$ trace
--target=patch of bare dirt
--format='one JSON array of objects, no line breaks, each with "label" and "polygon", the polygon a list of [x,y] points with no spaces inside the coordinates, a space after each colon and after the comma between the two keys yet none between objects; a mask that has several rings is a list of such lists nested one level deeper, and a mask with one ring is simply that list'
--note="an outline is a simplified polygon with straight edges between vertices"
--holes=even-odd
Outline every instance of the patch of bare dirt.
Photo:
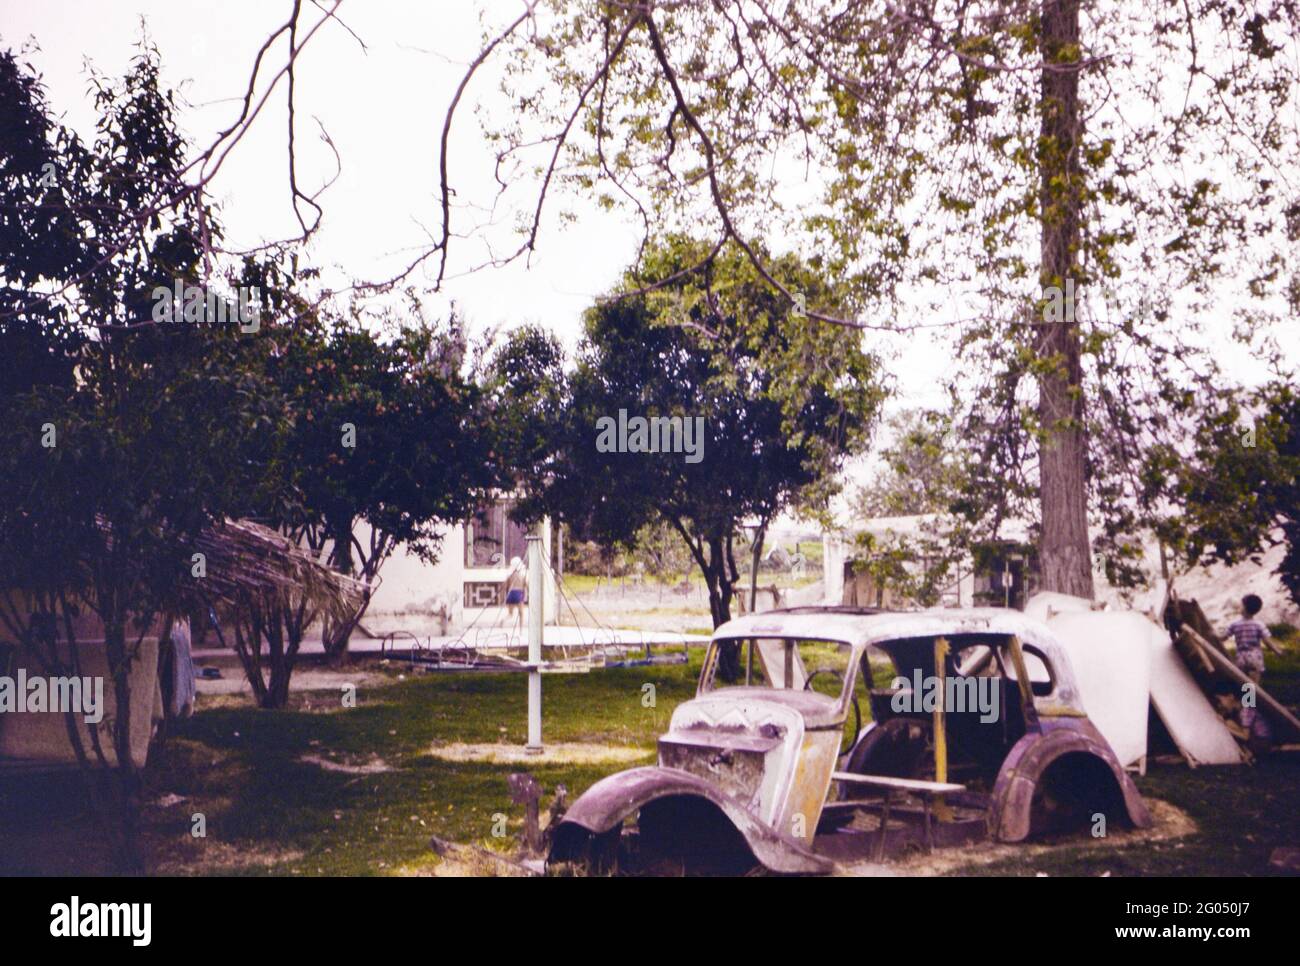
[{"label": "patch of bare dirt", "polygon": [[229,873],[248,868],[267,868],[300,860],[304,854],[301,850],[283,850],[260,847],[246,843],[232,844],[213,839],[192,839],[188,844],[170,849],[166,855],[158,855],[151,871],[157,875],[207,875]]},{"label": "patch of bare dirt", "polygon": [[[385,685],[392,682],[390,676],[380,672],[365,671],[355,667],[334,669],[325,667],[303,667],[295,670],[291,678],[290,687],[291,693],[310,692],[334,692],[340,697],[332,702],[319,695],[315,703],[327,707],[332,703],[342,707],[342,696],[345,685],[353,685],[359,694],[369,687]],[[241,668],[221,667],[223,677],[218,679],[196,679],[196,688],[201,700],[205,697],[238,695],[252,697],[251,687]],[[206,702],[202,707],[211,707]]]},{"label": "patch of bare dirt", "polygon": [[531,866],[511,857],[497,854],[488,849],[470,845],[448,844],[443,855],[436,857],[432,862],[403,865],[394,870],[394,875],[413,877],[532,877],[542,874],[543,863],[536,859]]},{"label": "patch of bare dirt", "polygon": [[546,744],[541,754],[528,754],[522,746],[497,743],[457,743],[434,745],[429,754],[442,760],[457,762],[481,762],[495,764],[591,764],[633,762],[644,758],[653,753],[652,749],[635,746],[625,746],[594,743],[564,742]]},{"label": "patch of bare dirt", "polygon": [[1123,829],[1112,832],[1103,838],[1080,836],[1052,843],[1020,844],[979,843],[960,847],[939,849],[929,854],[919,854],[886,863],[866,862],[841,865],[836,874],[846,876],[937,876],[960,870],[969,871],[1007,859],[1020,859],[1047,854],[1061,849],[1106,850],[1142,843],[1174,840],[1194,834],[1198,829],[1194,820],[1176,806],[1158,799],[1147,798],[1146,803],[1153,819],[1152,827],[1148,829]]},{"label": "patch of bare dirt", "polygon": [[367,775],[388,772],[395,769],[378,755],[372,754],[364,759],[354,759],[340,761],[332,760],[319,755],[311,754],[304,754],[298,758],[298,762],[314,765],[326,771],[355,775]]}]

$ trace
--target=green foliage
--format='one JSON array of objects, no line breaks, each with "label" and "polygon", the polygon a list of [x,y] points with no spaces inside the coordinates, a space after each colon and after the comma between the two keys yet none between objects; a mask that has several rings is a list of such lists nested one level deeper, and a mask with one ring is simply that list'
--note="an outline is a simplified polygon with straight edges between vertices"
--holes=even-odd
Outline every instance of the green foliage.
[{"label": "green foliage", "polygon": [[[444,328],[425,322],[419,301],[410,292],[402,312],[390,310],[373,319],[360,312],[347,319],[307,317],[288,330],[286,344],[268,366],[270,376],[287,400],[292,420],[284,442],[284,459],[291,469],[286,503],[275,508],[275,517],[288,532],[302,535],[315,550],[332,540],[331,563],[341,571],[372,579],[395,546],[401,544],[425,559],[435,559],[442,527],[464,519],[494,481],[478,388],[463,370],[465,345],[455,318]],[[357,522],[368,524],[372,537],[365,546],[353,534]]]},{"label": "green foliage", "polygon": [[904,516],[949,512],[964,483],[961,462],[962,448],[953,434],[950,419],[941,413],[907,409],[886,419],[886,430],[894,441],[880,453],[883,466],[854,493],[853,512],[856,518]]},{"label": "green foliage", "polygon": [[534,520],[543,513],[534,497],[541,490],[535,483],[550,478],[556,449],[555,440],[564,432],[566,379],[564,351],[558,339],[540,326],[527,325],[516,328],[491,356],[484,374],[485,411],[492,427],[493,446],[504,484],[523,495],[517,513]]},{"label": "green foliage", "polygon": [[633,540],[635,561],[645,572],[664,584],[681,579],[690,574],[694,567],[694,562],[689,545],[673,527],[660,519],[644,525]]},{"label": "green foliage", "polygon": [[[1085,478],[1088,509],[1104,528],[1096,547],[1116,580],[1131,580],[1132,537],[1142,526],[1174,525],[1169,505],[1146,485],[1146,456],[1179,442],[1200,398],[1225,383],[1206,339],[1231,334],[1271,354],[1265,336],[1285,305],[1300,305],[1300,276],[1288,258],[1300,232],[1293,163],[1300,152],[1296,107],[1300,26],[1291,6],[1263,0],[1153,4],[1132,0],[1084,10],[1078,38],[1049,35],[1041,4],[939,2],[906,17],[882,0],[846,0],[829,18],[821,0],[796,0],[782,5],[668,4],[611,5],[600,0],[550,0],[501,48],[510,62],[501,87],[512,110],[490,129],[496,149],[520,167],[536,156],[538,180],[586,199],[594,192],[644,219],[648,236],[678,230],[736,243],[779,236],[821,273],[840,282],[836,301],[807,297],[808,312],[907,335],[921,324],[945,332],[958,361],[948,382],[965,410],[956,431],[972,458],[960,511],[990,540],[1003,519],[1040,517],[1044,444],[1065,432],[1082,431],[1087,453],[1061,462]],[[1049,340],[1042,325],[1047,286],[1069,285],[1078,293],[1076,314]],[[1078,74],[1078,105],[1065,104],[1056,81]],[[1040,407],[1044,387],[1054,387],[1058,413]],[[703,251],[690,268],[703,274],[712,262]]]},{"label": "green foliage", "polygon": [[[245,278],[260,278],[275,293],[266,322],[276,333],[276,350],[264,361],[265,376],[285,406],[286,418],[275,441],[274,456],[250,492],[242,513],[265,520],[327,558],[333,568],[372,584],[385,562],[399,544],[423,560],[435,560],[446,526],[463,520],[496,480],[480,392],[465,364],[466,343],[456,318],[441,326],[426,321],[418,294],[408,290],[400,303],[372,309],[357,303],[345,318],[332,314],[304,294],[315,272],[292,273],[277,265],[248,266]],[[340,656],[370,602],[367,597],[350,619],[327,623],[322,636],[328,653]],[[290,659],[313,615],[296,614],[285,629]]]},{"label": "green foliage", "polygon": [[[236,507],[283,412],[257,373],[268,340],[242,333],[233,320],[214,317],[204,305],[196,322],[153,323],[154,288],[198,283],[203,269],[200,219],[219,234],[211,213],[189,200],[157,214],[143,238],[134,240],[139,213],[163,204],[163,181],[179,172],[184,159],[168,95],[158,89],[156,53],[145,47],[120,85],[95,77],[100,136],[91,148],[53,122],[35,84],[19,83],[19,114],[33,119],[24,129],[45,144],[5,142],[6,189],[18,215],[0,236],[0,267],[5,285],[0,366],[3,486],[0,496],[3,583],[47,598],[70,589],[81,590],[109,627],[120,631],[128,614],[144,621],[186,596],[191,539],[198,530]],[[65,224],[49,238],[33,236],[40,212],[52,205]],[[55,190],[18,169],[52,157]],[[14,55],[4,54],[0,74],[13,77]],[[29,249],[38,241],[49,247],[40,260]]]},{"label": "green foliage", "polygon": [[78,614],[88,607],[102,623],[117,712],[115,721],[91,733],[91,748],[72,742],[82,762],[99,768],[108,827],[122,872],[139,870],[132,826],[140,780],[130,762],[127,726],[132,699],[128,674],[139,640],[159,615],[184,610],[197,591],[190,571],[192,541],[200,530],[237,508],[284,414],[258,371],[269,340],[244,334],[220,301],[199,305],[190,320],[154,321],[155,289],[206,282],[216,291],[223,280],[208,276],[203,239],[220,238],[219,225],[193,194],[174,194],[185,159],[170,95],[159,86],[157,52],[145,43],[121,83],[91,77],[100,119],[96,141],[90,146],[55,121],[38,85],[10,51],[0,54],[0,81],[16,122],[0,144],[6,212],[0,239],[0,550],[3,627],[25,646],[38,649],[53,673],[66,673],[79,645],[74,628]]},{"label": "green foliage", "polygon": [[1219,406],[1206,407],[1196,430],[1194,453],[1175,467],[1175,492],[1186,508],[1184,551],[1189,562],[1220,561],[1231,565],[1257,556],[1274,545],[1285,544],[1286,550],[1278,572],[1293,601],[1300,606],[1300,394],[1288,383],[1273,383],[1243,397],[1229,396]]},{"label": "green foliage", "polygon": [[[192,558],[196,535],[229,517],[258,515],[317,548],[333,538],[335,565],[350,571],[355,547],[362,576],[370,579],[398,542],[427,557],[437,552],[437,526],[464,519],[477,494],[497,482],[477,388],[463,366],[464,343],[454,322],[441,330],[422,320],[417,299],[376,318],[359,309],[344,321],[325,314],[306,294],[316,273],[298,269],[296,253],[273,250],[236,261],[220,252],[221,224],[185,179],[186,147],[178,129],[173,94],[159,85],[159,54],[146,41],[121,83],[91,75],[99,121],[93,145],[57,123],[30,68],[11,52],[0,53],[0,95],[7,105],[0,151],[0,626],[63,674],[79,648],[78,618],[90,609],[102,625],[118,715],[75,748],[83,763],[98,768],[123,871],[139,870],[132,832],[140,781],[127,753],[131,699],[128,672],[143,634],[156,633],[161,617],[207,609],[201,571]],[[275,665],[265,704],[283,703],[299,641],[312,616],[304,604],[291,614],[286,608],[234,615],[238,640],[255,651],[267,643]],[[159,311],[176,285],[193,290],[180,311]],[[369,547],[353,540],[353,522],[371,525]],[[237,303],[256,312],[256,326],[235,307]]]},{"label": "green foliage", "polygon": [[[519,341],[536,338],[525,329],[498,359],[537,359],[542,399],[564,398],[563,408],[527,408],[549,424],[542,437],[552,442],[545,470],[527,481],[535,513],[543,509],[566,521],[579,536],[630,547],[644,526],[658,522],[671,526],[686,542],[708,583],[715,625],[727,619],[738,568],[735,559],[740,522],[755,520],[764,526],[785,508],[822,509],[836,487],[835,474],[846,457],[866,447],[883,395],[878,363],[860,347],[857,333],[825,327],[791,315],[786,301],[766,285],[740,250],[724,247],[706,274],[692,275],[681,270],[698,262],[709,246],[677,236],[649,249],[618,292],[587,312],[586,335],[572,373],[560,373],[558,357],[550,353],[519,351]],[[603,420],[617,420],[621,409],[629,416],[701,419],[704,434],[700,461],[688,461],[684,453],[601,452],[596,445]],[[816,300],[833,299],[833,289],[815,270],[791,257],[772,260],[783,283]],[[526,455],[510,463],[544,465]],[[530,401],[540,393],[532,389],[520,397]]]}]

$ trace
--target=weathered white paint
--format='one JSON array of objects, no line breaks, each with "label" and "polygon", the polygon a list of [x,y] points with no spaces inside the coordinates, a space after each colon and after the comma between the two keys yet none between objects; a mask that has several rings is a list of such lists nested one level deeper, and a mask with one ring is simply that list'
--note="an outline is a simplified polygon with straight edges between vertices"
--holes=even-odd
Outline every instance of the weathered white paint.
[{"label": "weathered white paint", "polygon": [[1041,594],[1030,600],[1027,611],[1042,611],[1052,614],[1045,622],[1072,660],[1085,710],[1125,765],[1133,764],[1147,753],[1148,707],[1152,705],[1182,754],[1193,764],[1239,764],[1243,759],[1238,745],[1178,654],[1164,628],[1136,610],[1094,610],[1090,601],[1058,594]]},{"label": "weathered white paint", "polygon": [[[1151,679],[1150,636],[1163,634],[1163,630],[1139,614],[1094,612],[1088,608],[1090,602],[1078,598],[1055,601],[1064,608],[1047,620],[1047,624],[1071,658],[1084,709],[1092,722],[1107,740],[1122,765],[1134,764],[1147,754],[1149,705]],[[1030,600],[1026,613],[1036,604],[1046,609],[1045,593]],[[1077,601],[1080,606],[1067,610],[1068,601]],[[1051,594],[1059,599],[1067,595]]]},{"label": "weathered white paint", "polygon": [[[465,528],[458,525],[444,530],[437,562],[427,563],[400,545],[380,570],[381,583],[372,598],[369,613],[377,615],[418,614],[433,614],[444,604],[448,607],[452,625],[463,623],[463,594],[462,583],[466,570],[463,563],[465,548]],[[358,528],[357,536],[364,546],[369,537],[369,527],[362,523]]]}]

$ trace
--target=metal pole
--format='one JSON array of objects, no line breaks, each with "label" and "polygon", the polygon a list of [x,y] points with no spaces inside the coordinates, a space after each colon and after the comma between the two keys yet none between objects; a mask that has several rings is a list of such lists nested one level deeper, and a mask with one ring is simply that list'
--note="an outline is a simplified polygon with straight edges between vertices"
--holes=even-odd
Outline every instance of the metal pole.
[{"label": "metal pole", "polygon": [[542,660],[543,608],[544,599],[542,557],[542,541],[540,535],[528,535],[527,539],[528,581],[528,621],[529,625],[528,648],[528,740],[525,751],[529,754],[540,754],[542,750],[542,689],[540,669]]}]

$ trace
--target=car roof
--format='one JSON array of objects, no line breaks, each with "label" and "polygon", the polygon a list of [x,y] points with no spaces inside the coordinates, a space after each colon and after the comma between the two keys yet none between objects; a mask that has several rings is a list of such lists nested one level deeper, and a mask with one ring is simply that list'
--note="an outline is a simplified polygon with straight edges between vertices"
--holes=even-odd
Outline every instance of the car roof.
[{"label": "car roof", "polygon": [[937,608],[908,611],[888,611],[860,608],[822,606],[781,609],[742,616],[719,626],[714,632],[714,639],[778,637],[845,642],[856,648],[908,639],[958,636],[969,634],[1015,636],[1024,644],[1037,649],[1051,665],[1056,685],[1051,695],[1033,699],[1041,712],[1054,705],[1083,710],[1071,662],[1065,649],[1045,624],[1018,611],[1004,608]]},{"label": "car roof", "polygon": [[1023,643],[1037,646],[1054,657],[1062,650],[1055,638],[1043,623],[1014,610],[1003,608],[937,608],[909,611],[890,611],[861,608],[825,606],[780,609],[741,616],[719,626],[712,634],[716,638],[757,637],[788,637],[841,641],[855,645],[873,645],[891,640],[965,634],[993,634],[1019,637]]}]

